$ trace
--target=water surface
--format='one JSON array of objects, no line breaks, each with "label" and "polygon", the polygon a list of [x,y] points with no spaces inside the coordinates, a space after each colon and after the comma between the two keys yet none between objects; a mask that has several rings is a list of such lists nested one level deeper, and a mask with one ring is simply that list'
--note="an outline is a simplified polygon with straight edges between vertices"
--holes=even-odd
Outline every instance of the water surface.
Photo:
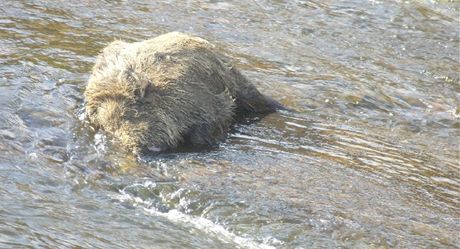
[{"label": "water surface", "polygon": [[[460,248],[460,164],[459,4],[446,1],[165,1],[72,1],[6,0],[0,4],[0,247],[5,248],[453,248]],[[122,151],[101,133],[91,128],[82,116],[83,92],[95,57],[102,48],[115,39],[138,41],[176,30],[201,36],[217,44],[262,91],[295,111],[271,114],[256,122],[236,125],[227,140],[216,149],[197,153],[180,153],[137,159]]]}]

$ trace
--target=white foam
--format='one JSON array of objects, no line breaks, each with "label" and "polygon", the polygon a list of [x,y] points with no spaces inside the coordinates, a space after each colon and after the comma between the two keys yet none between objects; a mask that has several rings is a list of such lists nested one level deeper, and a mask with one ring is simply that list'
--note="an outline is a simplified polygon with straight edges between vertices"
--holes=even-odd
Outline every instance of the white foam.
[{"label": "white foam", "polygon": [[96,150],[98,154],[104,154],[106,151],[106,137],[104,134],[100,133],[96,133],[94,136],[94,147]]},{"label": "white foam", "polygon": [[216,224],[210,220],[203,217],[194,217],[183,213],[175,209],[173,209],[165,213],[157,211],[153,208],[145,208],[143,209],[153,215],[163,217],[173,222],[178,223],[186,223],[191,225],[195,228],[208,234],[216,237],[224,242],[232,242],[244,248],[255,249],[271,249],[276,247],[256,242],[253,239],[241,237],[227,230],[223,226]]},{"label": "white foam", "polygon": [[[110,196],[120,201],[129,201],[133,202],[134,206],[142,206],[146,212],[155,216],[166,218],[170,221],[176,223],[181,223],[192,226],[197,229],[211,236],[213,236],[226,243],[233,243],[242,248],[255,249],[276,249],[275,247],[267,244],[257,242],[252,239],[239,236],[227,230],[221,225],[217,224],[210,220],[203,217],[199,217],[185,214],[176,209],[169,210],[168,212],[161,212],[154,208],[147,208],[153,203],[145,201],[138,197],[134,197],[126,193],[122,190],[119,195]],[[264,240],[269,242],[269,239]]]}]

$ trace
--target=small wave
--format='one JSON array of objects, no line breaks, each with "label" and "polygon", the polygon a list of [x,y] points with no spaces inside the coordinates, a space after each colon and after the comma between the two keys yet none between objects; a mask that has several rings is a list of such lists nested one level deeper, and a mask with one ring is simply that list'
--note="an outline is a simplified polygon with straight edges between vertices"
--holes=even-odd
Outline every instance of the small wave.
[{"label": "small wave", "polygon": [[[155,216],[162,217],[172,222],[190,225],[199,230],[211,236],[213,236],[226,243],[235,243],[239,248],[258,249],[276,249],[276,247],[267,244],[254,241],[254,239],[242,237],[231,232],[221,225],[217,224],[210,220],[203,217],[199,217],[185,214],[176,209],[171,209],[166,212],[160,212],[157,208],[151,207],[151,201],[146,201],[138,197],[133,196],[121,190],[120,194],[112,195],[111,197],[119,201],[124,202],[128,201],[133,203],[133,205],[142,207],[144,211]],[[263,241],[269,241],[273,238],[267,238]],[[275,241],[281,243],[281,242],[282,241]]]},{"label": "small wave", "polygon": [[232,242],[243,248],[258,249],[274,249],[275,247],[266,244],[255,242],[253,239],[241,237],[227,230],[222,226],[202,217],[196,217],[185,214],[176,209],[173,209],[165,213],[160,212],[153,208],[145,208],[143,209],[153,215],[163,217],[173,222],[191,224],[195,228],[199,230],[204,232],[209,235],[215,236],[224,242]]}]

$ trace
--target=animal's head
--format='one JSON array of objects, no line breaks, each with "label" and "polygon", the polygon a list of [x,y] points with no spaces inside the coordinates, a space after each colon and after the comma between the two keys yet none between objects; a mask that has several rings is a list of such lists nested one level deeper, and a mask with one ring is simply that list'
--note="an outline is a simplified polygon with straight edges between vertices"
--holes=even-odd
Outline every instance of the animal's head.
[{"label": "animal's head", "polygon": [[151,81],[141,73],[137,72],[135,66],[128,66],[120,60],[116,60],[115,63],[105,63],[101,68],[96,64],[85,91],[86,109],[87,116],[92,124],[101,128],[112,135],[124,147],[136,154],[147,151],[157,152],[176,145],[178,136],[177,131],[175,131],[173,121],[166,109],[163,99],[155,93],[154,87]]}]

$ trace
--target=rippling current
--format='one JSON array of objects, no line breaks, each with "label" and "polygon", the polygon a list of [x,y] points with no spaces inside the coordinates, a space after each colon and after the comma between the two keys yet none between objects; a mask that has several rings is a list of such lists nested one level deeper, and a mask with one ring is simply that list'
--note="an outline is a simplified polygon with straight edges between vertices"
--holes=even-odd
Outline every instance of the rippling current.
[{"label": "rippling current", "polygon": [[[235,1],[175,1],[5,0],[0,2],[0,248],[460,248],[460,112],[459,3],[448,1],[293,1],[269,0]],[[83,92],[95,57],[102,48],[115,39],[138,41],[176,30],[201,36],[217,44],[262,91],[294,111],[271,114],[259,120],[235,125],[228,139],[210,151],[168,154],[155,157],[134,158],[111,143],[109,138],[91,128],[82,116]]]}]

